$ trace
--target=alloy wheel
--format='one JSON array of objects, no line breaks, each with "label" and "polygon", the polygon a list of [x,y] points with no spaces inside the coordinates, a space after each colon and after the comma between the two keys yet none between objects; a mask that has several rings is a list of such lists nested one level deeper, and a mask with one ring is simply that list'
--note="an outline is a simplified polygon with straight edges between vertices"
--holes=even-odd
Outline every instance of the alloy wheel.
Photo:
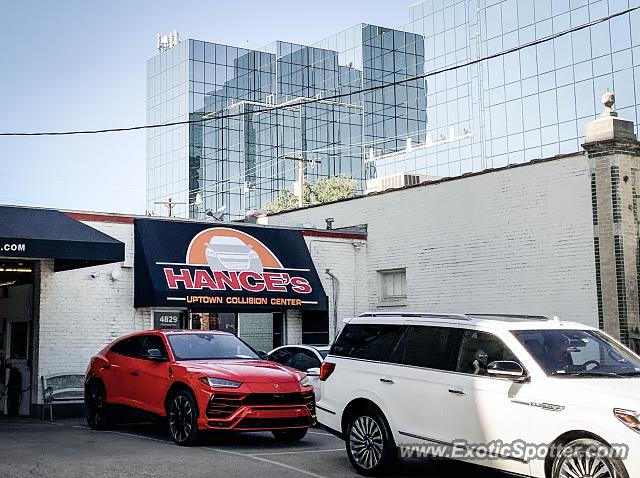
[{"label": "alloy wheel", "polygon": [[171,434],[176,442],[181,443],[187,441],[192,431],[193,409],[191,404],[187,398],[181,395],[177,395],[172,402],[169,418],[169,423]]},{"label": "alloy wheel", "polygon": [[104,422],[104,418],[103,416],[105,404],[105,393],[104,388],[99,382],[93,382],[89,389],[88,403],[86,407],[86,417],[89,425],[93,428],[99,428],[103,426]]},{"label": "alloy wheel", "polygon": [[578,453],[567,458],[562,465],[559,472],[559,478],[614,478],[617,476],[608,462],[592,454],[586,453]]},{"label": "alloy wheel", "polygon": [[352,456],[358,465],[365,469],[371,469],[378,465],[383,455],[384,447],[383,435],[379,425],[374,419],[368,416],[361,416],[353,422],[350,430],[349,439],[349,445]]}]

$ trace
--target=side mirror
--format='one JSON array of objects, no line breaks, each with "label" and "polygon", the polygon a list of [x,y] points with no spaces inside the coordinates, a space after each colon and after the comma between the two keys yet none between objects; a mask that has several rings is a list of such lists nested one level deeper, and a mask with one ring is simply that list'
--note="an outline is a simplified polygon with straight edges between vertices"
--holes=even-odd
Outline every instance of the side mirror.
[{"label": "side mirror", "polygon": [[320,375],[320,369],[319,367],[315,367],[313,368],[309,368],[307,371],[307,375],[311,377],[319,377]]},{"label": "side mirror", "polygon": [[144,358],[155,361],[165,361],[166,359],[162,354],[160,350],[158,349],[149,349],[146,354]]},{"label": "side mirror", "polygon": [[269,360],[269,356],[268,355],[265,351],[261,350],[258,350],[256,351],[261,360]]},{"label": "side mirror", "polygon": [[525,378],[525,372],[522,366],[518,363],[514,361],[493,361],[487,365],[487,372],[489,376],[498,378],[521,379]]}]

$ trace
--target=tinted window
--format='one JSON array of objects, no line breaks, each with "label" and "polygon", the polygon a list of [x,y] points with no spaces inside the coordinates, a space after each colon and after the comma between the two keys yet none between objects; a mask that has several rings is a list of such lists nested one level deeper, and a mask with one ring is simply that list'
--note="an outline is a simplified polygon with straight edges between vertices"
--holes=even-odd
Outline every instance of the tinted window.
[{"label": "tinted window", "polygon": [[298,348],[294,348],[293,351],[293,355],[291,361],[291,365],[292,367],[305,372],[311,368],[315,368],[320,366],[320,361],[317,357],[312,351],[306,349]]},{"label": "tinted window", "polygon": [[248,346],[238,338],[232,335],[207,333],[186,333],[184,334],[174,334],[168,335],[168,340],[176,360],[200,360],[223,359],[259,359],[258,355]]},{"label": "tinted window", "polygon": [[141,337],[133,337],[126,339],[122,340],[113,345],[110,350],[111,352],[130,357],[139,357],[141,350]]},{"label": "tinted window", "polygon": [[390,324],[347,324],[331,349],[331,354],[341,356],[380,361],[388,361],[402,329],[402,326]]},{"label": "tinted window", "polygon": [[271,354],[268,359],[284,365],[291,366],[291,362],[292,356],[291,350],[287,348],[283,348],[276,351]]},{"label": "tinted window", "polygon": [[160,352],[162,357],[166,359],[167,355],[165,346],[161,337],[157,335],[148,335],[144,336],[143,340],[141,356],[144,358],[150,349],[158,349]]},{"label": "tinted window", "polygon": [[404,344],[404,351],[402,357],[402,363],[407,365],[444,370],[454,370],[454,358],[457,353],[457,341],[460,334],[459,330],[451,328],[426,326],[411,326],[407,332],[403,340]]},{"label": "tinted window", "polygon": [[500,339],[492,334],[473,330],[465,330],[463,334],[457,364],[456,371],[478,375],[487,375],[487,365],[494,361],[503,361],[503,360],[519,362],[510,350]]}]

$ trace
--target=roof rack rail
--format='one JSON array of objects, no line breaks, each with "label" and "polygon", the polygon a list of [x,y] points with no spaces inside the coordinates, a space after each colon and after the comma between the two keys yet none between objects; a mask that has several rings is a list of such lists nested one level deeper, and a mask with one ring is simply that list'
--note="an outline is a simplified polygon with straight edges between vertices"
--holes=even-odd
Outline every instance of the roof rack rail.
[{"label": "roof rack rail", "polygon": [[400,312],[367,312],[362,314],[357,317],[394,317],[417,318],[445,319],[464,320],[468,321],[473,319],[465,314],[454,314],[432,313],[422,313]]},{"label": "roof rack rail", "polygon": [[549,321],[553,320],[548,317],[541,315],[512,314],[492,313],[472,313],[468,314],[465,314],[471,317],[480,317],[478,318],[490,317],[519,319],[537,321]]},{"label": "roof rack rail", "polygon": [[467,321],[484,318],[487,319],[492,318],[517,319],[525,321],[550,321],[553,319],[540,315],[527,315],[492,313],[478,313],[456,314],[435,313],[403,312],[373,312],[361,313],[358,317],[390,317],[419,318],[442,319],[464,320]]}]

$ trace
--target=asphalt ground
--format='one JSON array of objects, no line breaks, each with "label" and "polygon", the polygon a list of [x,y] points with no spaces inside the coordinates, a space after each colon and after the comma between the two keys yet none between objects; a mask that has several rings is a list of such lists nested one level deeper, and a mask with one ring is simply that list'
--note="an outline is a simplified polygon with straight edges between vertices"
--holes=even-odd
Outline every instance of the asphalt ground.
[{"label": "asphalt ground", "polygon": [[[83,419],[66,419],[50,422],[26,418],[1,418],[0,423],[0,477],[215,477],[220,476],[260,478],[267,477],[306,477],[325,478],[358,476],[351,467],[341,440],[319,429],[312,429],[302,441],[292,444],[277,443],[269,433],[253,433],[219,434],[206,436],[199,447],[180,447],[171,442],[161,423],[135,423],[120,425],[111,431],[93,431],[88,429]],[[507,476],[481,467],[443,460],[414,459],[402,461],[391,476],[443,478],[454,477],[502,478]]]}]

